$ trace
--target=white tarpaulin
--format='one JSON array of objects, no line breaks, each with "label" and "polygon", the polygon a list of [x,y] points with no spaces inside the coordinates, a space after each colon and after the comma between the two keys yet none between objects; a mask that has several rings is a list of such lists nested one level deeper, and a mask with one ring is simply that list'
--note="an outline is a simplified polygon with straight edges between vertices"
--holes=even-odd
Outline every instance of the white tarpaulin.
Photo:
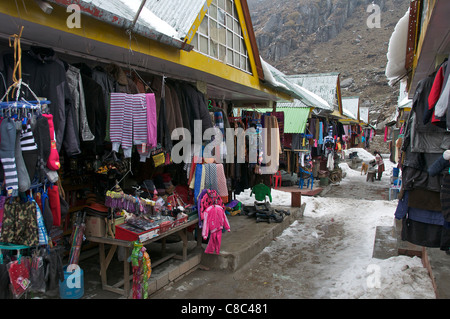
[{"label": "white tarpaulin", "polygon": [[406,51],[408,31],[409,17],[409,8],[404,16],[399,20],[392,34],[390,39],[389,44],[387,55],[388,62],[387,63],[385,74],[391,86],[399,79],[406,74],[405,64],[406,58]]}]

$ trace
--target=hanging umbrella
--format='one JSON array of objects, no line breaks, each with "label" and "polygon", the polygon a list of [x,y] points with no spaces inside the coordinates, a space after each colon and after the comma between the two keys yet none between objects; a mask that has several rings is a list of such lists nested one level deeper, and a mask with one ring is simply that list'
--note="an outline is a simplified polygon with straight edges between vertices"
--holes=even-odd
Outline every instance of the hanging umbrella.
[{"label": "hanging umbrella", "polygon": [[85,221],[86,212],[80,213],[78,216],[77,221],[74,226],[74,229],[72,235],[72,245],[69,257],[69,264],[78,264],[81,248],[81,247],[86,226]]}]

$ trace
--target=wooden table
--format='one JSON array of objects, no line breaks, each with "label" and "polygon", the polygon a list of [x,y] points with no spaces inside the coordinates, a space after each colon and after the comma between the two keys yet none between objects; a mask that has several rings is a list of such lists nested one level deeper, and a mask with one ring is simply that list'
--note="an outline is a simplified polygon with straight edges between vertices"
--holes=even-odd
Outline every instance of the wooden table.
[{"label": "wooden table", "polygon": [[[105,290],[124,295],[124,297],[128,298],[130,291],[130,264],[128,261],[128,257],[130,254],[133,247],[133,242],[106,237],[99,237],[89,236],[86,240],[100,244],[99,245],[100,270],[102,289]],[[178,234],[181,238],[183,242],[182,255],[180,257],[183,261],[187,261],[187,248],[188,244],[187,235],[187,228],[192,225],[197,225],[197,246],[201,247],[201,233],[198,228],[198,218],[197,218],[167,231],[160,235],[147,240],[142,243],[144,246],[162,239],[162,249],[165,250],[165,237],[174,234]],[[126,251],[125,258],[123,262],[123,279],[113,285],[108,285],[107,280],[107,270],[116,250],[118,246],[125,247]],[[172,253],[154,262],[152,260],[152,268],[172,258],[177,257],[177,254]],[[111,245],[110,249],[107,256],[105,254],[105,244]]]}]

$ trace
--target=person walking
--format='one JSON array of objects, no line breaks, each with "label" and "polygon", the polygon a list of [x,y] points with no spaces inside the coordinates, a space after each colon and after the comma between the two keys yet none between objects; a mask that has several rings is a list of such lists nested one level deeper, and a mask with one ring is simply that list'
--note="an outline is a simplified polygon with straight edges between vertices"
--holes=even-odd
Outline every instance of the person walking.
[{"label": "person walking", "polygon": [[385,169],[384,162],[381,155],[378,151],[374,151],[375,159],[376,163],[378,166],[378,176],[377,180],[381,180],[382,175]]}]

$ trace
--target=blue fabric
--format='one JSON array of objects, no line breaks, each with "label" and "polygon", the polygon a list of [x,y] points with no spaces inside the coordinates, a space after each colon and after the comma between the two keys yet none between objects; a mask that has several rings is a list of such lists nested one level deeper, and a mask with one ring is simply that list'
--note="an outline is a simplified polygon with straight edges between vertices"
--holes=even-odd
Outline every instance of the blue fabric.
[{"label": "blue fabric", "polygon": [[323,122],[320,122],[319,127],[319,138],[318,143],[319,145],[323,144]]},{"label": "blue fabric", "polygon": [[394,215],[396,219],[403,219],[405,216],[412,220],[424,223],[444,226],[444,217],[440,211],[424,210],[412,207],[408,207],[409,192],[405,190],[403,197],[399,200],[397,208]]},{"label": "blue fabric", "polygon": [[201,164],[197,164],[196,167],[195,175],[194,188],[194,198],[195,202],[197,202],[197,198],[200,192],[201,184],[202,169],[202,165]]}]

